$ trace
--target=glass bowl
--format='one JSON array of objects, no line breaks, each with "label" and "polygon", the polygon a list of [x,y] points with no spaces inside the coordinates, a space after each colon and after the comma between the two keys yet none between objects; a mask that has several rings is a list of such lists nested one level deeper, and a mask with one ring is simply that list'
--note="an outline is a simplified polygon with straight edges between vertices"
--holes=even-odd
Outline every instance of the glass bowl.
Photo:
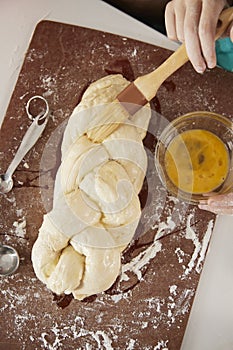
[{"label": "glass bowl", "polygon": [[221,115],[212,112],[198,111],[186,114],[177,118],[168,124],[162,132],[158,140],[155,151],[155,165],[161,181],[168,191],[176,197],[192,204],[199,204],[207,201],[208,198],[220,194],[228,193],[233,190],[233,159],[232,155],[233,149],[233,124],[231,120]]}]

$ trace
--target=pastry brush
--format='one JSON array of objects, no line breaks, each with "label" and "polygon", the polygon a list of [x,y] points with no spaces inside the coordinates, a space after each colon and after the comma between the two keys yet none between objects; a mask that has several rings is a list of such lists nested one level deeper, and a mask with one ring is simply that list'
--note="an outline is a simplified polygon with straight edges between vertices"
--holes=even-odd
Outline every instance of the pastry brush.
[{"label": "pastry brush", "polygon": [[[88,129],[87,134],[90,139],[94,142],[101,142],[108,136],[122,123],[131,115],[134,115],[138,110],[149,102],[156,94],[159,88],[164,81],[177,70],[186,63],[189,59],[186,51],[185,44],[183,44],[172,54],[155,70],[145,75],[138,77],[135,81],[131,83],[122,91],[118,95],[114,101],[104,106],[100,113],[94,117],[93,123],[90,123],[94,126]],[[221,22],[216,32],[215,40],[219,38],[226,30],[229,25],[233,20],[233,8],[229,8],[224,10],[223,10],[219,17]]]}]

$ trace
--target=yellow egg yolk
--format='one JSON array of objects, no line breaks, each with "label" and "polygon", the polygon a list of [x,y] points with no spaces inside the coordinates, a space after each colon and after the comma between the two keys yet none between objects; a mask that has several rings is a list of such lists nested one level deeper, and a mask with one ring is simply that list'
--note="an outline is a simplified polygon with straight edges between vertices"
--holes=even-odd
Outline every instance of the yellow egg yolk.
[{"label": "yellow egg yolk", "polygon": [[193,129],[182,133],[175,137],[170,143],[165,154],[165,167],[168,176],[174,185],[185,192],[197,194],[210,192],[219,187],[224,181],[228,173],[229,165],[229,156],[227,148],[219,138],[210,131],[198,129]]}]

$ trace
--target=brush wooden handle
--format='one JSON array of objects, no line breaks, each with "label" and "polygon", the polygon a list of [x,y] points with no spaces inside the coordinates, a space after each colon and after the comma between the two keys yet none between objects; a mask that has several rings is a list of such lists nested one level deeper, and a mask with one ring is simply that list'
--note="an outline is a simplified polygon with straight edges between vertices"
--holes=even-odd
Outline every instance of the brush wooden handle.
[{"label": "brush wooden handle", "polygon": [[138,77],[134,82],[134,84],[141,92],[145,97],[148,102],[156,95],[158,89],[165,80],[171,75],[188,61],[188,57],[185,46],[183,43],[174,53],[155,70],[143,76]]},{"label": "brush wooden handle", "polygon": [[[94,127],[87,131],[87,134],[90,139],[95,142],[101,142],[108,136],[118,127],[120,123],[124,122],[130,115],[134,115],[136,112],[156,95],[158,89],[165,80],[178,69],[185,64],[188,60],[186,49],[183,43],[172,55],[155,70],[148,74],[140,77],[130,84],[122,91],[118,95],[114,102],[105,109],[94,122],[94,124],[99,126]],[[233,8],[228,8],[221,13],[219,18],[222,23],[218,28],[216,34],[215,39],[219,38],[225,31],[233,19]]]},{"label": "brush wooden handle", "polygon": [[[150,101],[156,94],[158,89],[165,80],[172,74],[187,62],[189,58],[188,58],[185,46],[183,43],[174,53],[155,70],[148,74],[137,78],[134,82],[134,84],[138,89],[143,94],[147,101]],[[233,19],[233,8],[228,8],[220,13],[219,19],[221,22],[220,26],[217,29],[215,40],[219,38],[225,31]]]}]

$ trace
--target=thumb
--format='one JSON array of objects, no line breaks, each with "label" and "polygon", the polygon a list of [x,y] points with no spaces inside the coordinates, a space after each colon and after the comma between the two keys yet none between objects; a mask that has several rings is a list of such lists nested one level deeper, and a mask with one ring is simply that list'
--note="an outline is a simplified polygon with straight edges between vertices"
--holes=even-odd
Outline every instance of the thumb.
[{"label": "thumb", "polygon": [[233,41],[233,23],[231,26],[230,32],[230,36],[232,43]]}]

